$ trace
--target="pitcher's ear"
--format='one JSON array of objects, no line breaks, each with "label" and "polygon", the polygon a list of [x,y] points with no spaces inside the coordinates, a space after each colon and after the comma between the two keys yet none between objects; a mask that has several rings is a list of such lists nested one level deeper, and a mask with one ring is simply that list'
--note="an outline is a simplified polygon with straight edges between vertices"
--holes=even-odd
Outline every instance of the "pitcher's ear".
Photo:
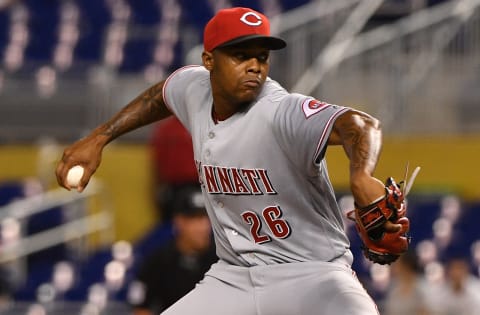
[{"label": "pitcher's ear", "polygon": [[202,58],[203,64],[206,69],[210,71],[213,69],[213,56],[212,52],[210,52],[204,51],[202,54]]}]

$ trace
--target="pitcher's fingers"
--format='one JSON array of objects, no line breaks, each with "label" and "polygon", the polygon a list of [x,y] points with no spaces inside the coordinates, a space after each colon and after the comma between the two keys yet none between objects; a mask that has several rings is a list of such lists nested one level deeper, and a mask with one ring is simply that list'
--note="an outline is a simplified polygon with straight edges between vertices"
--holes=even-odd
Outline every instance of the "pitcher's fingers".
[{"label": "pitcher's fingers", "polygon": [[402,226],[401,224],[396,224],[390,221],[388,221],[384,224],[384,228],[387,233],[395,233],[401,230]]},{"label": "pitcher's fingers", "polygon": [[68,170],[65,163],[62,161],[60,161],[56,169],[56,173],[57,183],[62,187],[68,190],[71,190],[71,187],[69,187],[66,181],[66,175],[68,171]]},{"label": "pitcher's fingers", "polygon": [[77,190],[78,192],[82,192],[87,186],[92,176],[93,176],[94,170],[87,166],[83,166],[84,168],[84,172],[82,177],[80,181],[78,187],[77,185]]}]

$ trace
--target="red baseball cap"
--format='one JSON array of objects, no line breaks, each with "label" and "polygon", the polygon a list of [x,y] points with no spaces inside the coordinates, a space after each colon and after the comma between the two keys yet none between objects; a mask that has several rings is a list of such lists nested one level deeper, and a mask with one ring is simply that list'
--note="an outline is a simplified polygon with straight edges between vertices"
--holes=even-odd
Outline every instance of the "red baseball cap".
[{"label": "red baseball cap", "polygon": [[218,47],[223,47],[243,42],[249,40],[259,38],[264,39],[266,47],[272,50],[282,49],[286,46],[286,42],[282,39],[276,37],[270,36],[270,23],[267,17],[261,13],[249,8],[239,7],[224,9],[220,10],[207,24],[204,30],[204,47],[205,51],[211,51]]}]

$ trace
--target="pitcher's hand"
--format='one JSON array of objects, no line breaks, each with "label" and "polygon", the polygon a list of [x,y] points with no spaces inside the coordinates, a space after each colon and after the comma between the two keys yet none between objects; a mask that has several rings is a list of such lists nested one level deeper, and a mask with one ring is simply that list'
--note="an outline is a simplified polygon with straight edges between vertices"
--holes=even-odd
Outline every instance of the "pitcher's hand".
[{"label": "pitcher's hand", "polygon": [[68,184],[66,179],[68,171],[75,165],[81,165],[84,169],[84,173],[79,184],[76,188],[79,192],[83,191],[87,185],[91,177],[97,169],[100,164],[102,156],[102,151],[105,144],[102,140],[100,136],[91,135],[80,140],[71,145],[64,150],[63,155],[56,168],[56,176],[58,184],[68,190],[73,189]]}]

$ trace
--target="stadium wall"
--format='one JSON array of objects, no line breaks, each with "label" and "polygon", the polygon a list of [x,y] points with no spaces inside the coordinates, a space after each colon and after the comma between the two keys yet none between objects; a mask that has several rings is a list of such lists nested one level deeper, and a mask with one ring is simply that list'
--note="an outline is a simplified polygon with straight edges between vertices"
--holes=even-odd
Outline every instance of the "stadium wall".
[{"label": "stadium wall", "polygon": [[[410,170],[419,165],[422,169],[415,183],[412,193],[453,193],[467,200],[480,200],[479,172],[476,166],[480,149],[480,136],[469,136],[455,137],[424,138],[387,138],[383,150],[376,174],[380,178],[392,176],[399,180],[403,178],[406,163],[410,162]],[[102,165],[96,175],[97,179],[102,181],[111,195],[116,215],[115,221],[116,239],[135,241],[159,220],[157,213],[151,201],[151,171],[148,147],[141,145],[123,144],[119,143],[110,145],[104,152]],[[45,168],[51,168],[47,173],[51,174],[50,182],[51,188],[57,188],[53,172],[55,161],[39,170],[38,161],[38,148],[34,146],[9,145],[0,147],[0,180],[19,180],[39,176],[39,173],[45,174]],[[339,190],[348,190],[348,162],[341,147],[330,148],[327,154],[327,161],[333,184]]]}]

